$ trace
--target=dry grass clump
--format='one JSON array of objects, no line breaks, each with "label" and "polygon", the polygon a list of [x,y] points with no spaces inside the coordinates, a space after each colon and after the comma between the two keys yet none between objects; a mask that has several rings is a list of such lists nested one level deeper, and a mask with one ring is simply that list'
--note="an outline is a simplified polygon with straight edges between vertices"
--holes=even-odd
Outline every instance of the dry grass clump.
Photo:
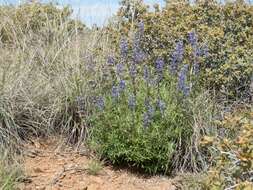
[{"label": "dry grass clump", "polygon": [[[25,4],[18,7],[2,6],[1,9],[0,19],[1,23],[0,28],[1,35],[0,42],[0,95],[0,149],[14,151],[18,151],[20,146],[30,135],[43,136],[54,133],[66,135],[71,141],[76,142],[85,138],[86,125],[85,120],[85,114],[88,108],[88,101],[95,91],[91,84],[96,83],[97,78],[95,71],[99,69],[99,65],[104,59],[104,55],[108,48],[106,45],[107,39],[103,31],[95,31],[85,28],[80,31],[80,22],[70,19],[70,14],[63,15],[65,9],[57,9],[52,5],[43,5],[39,3],[33,4]],[[13,37],[18,36],[18,39],[6,40],[6,34],[10,33]],[[13,14],[4,14],[12,9]],[[39,26],[33,23],[39,19]],[[30,18],[23,21],[18,15],[23,18]],[[60,17],[56,15],[63,13]]]}]

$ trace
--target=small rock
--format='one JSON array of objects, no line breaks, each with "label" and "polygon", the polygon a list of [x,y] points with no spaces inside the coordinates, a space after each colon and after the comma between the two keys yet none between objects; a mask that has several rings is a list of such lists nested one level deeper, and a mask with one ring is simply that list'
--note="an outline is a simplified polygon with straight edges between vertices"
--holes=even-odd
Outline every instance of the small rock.
[{"label": "small rock", "polygon": [[42,169],[37,167],[38,168],[34,168],[34,172],[37,173],[42,173],[44,171]]},{"label": "small rock", "polygon": [[46,190],[46,187],[36,187],[36,190]]}]

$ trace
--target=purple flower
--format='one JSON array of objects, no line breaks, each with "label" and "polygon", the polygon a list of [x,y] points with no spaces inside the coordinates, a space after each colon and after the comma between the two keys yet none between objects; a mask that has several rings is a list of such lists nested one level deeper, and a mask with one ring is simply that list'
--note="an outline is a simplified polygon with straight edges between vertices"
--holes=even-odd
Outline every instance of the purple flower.
[{"label": "purple flower", "polygon": [[142,50],[138,48],[134,48],[133,57],[133,59],[135,63],[139,63],[145,59],[145,55],[143,51]]},{"label": "purple flower", "polygon": [[98,97],[96,103],[97,106],[100,111],[104,110],[105,104],[103,97]]},{"label": "purple flower", "polygon": [[134,95],[130,95],[128,102],[128,105],[131,110],[134,110],[136,106],[136,97]]},{"label": "purple flower", "polygon": [[79,95],[76,99],[78,107],[80,111],[84,111],[85,107],[85,101],[84,97],[80,96]]},{"label": "purple flower", "polygon": [[130,66],[129,71],[130,76],[133,78],[135,78],[137,74],[137,69],[136,64],[132,63]]},{"label": "purple flower", "polygon": [[143,116],[143,125],[145,129],[150,125],[151,121],[150,117],[149,116],[148,112],[145,112]]},{"label": "purple flower", "polygon": [[119,89],[115,86],[113,86],[112,89],[112,96],[114,99],[118,99],[119,97]]},{"label": "purple flower", "polygon": [[193,53],[195,57],[199,57],[202,56],[202,49],[198,47],[196,47],[193,49]]},{"label": "purple flower", "polygon": [[119,85],[119,90],[120,92],[124,91],[125,87],[126,87],[126,83],[125,80],[120,80]]},{"label": "purple flower", "polygon": [[199,63],[198,63],[196,58],[194,59],[193,68],[193,74],[196,75],[199,73],[200,68]]},{"label": "purple flower", "polygon": [[124,69],[124,65],[120,63],[118,64],[117,64],[116,68],[116,72],[118,76],[121,76],[123,73]]},{"label": "purple flower", "polygon": [[136,63],[138,63],[144,60],[145,59],[145,55],[143,51],[140,46],[140,38],[138,34],[138,32],[135,36],[133,44],[133,61]]},{"label": "purple flower", "polygon": [[149,113],[152,117],[154,113],[154,109],[150,103],[150,99],[148,98],[146,98],[144,102],[145,107],[148,113]]},{"label": "purple flower", "polygon": [[151,107],[150,106],[149,110],[146,111],[143,116],[143,122],[144,128],[146,128],[151,124],[153,117],[154,109]]},{"label": "purple flower", "polygon": [[113,56],[108,56],[107,60],[107,64],[110,65],[114,65],[115,63],[115,58],[114,60]]},{"label": "purple flower", "polygon": [[156,69],[158,78],[157,79],[157,83],[158,83],[162,80],[163,76],[164,64],[164,62],[162,58],[158,58],[156,61]]},{"label": "purple flower", "polygon": [[135,63],[138,63],[144,60],[145,59],[145,55],[144,51],[141,48],[141,39],[144,34],[144,23],[142,22],[141,21],[138,25],[138,30],[135,34],[133,42],[133,59]]},{"label": "purple flower", "polygon": [[154,114],[154,109],[150,103],[150,100],[147,98],[146,98],[144,103],[146,111],[145,112],[143,116],[143,120],[144,128],[146,128],[151,124]]},{"label": "purple flower", "polygon": [[196,47],[197,45],[197,40],[198,42],[197,36],[195,32],[196,31],[193,31],[189,33],[189,41],[192,47]]},{"label": "purple flower", "polygon": [[197,75],[199,72],[199,68],[198,57],[201,56],[201,49],[198,47],[194,47],[193,50],[193,74]]},{"label": "purple flower", "polygon": [[139,31],[139,35],[142,37],[144,34],[144,22],[142,21],[140,21],[138,25]]},{"label": "purple flower", "polygon": [[127,57],[128,49],[128,43],[126,39],[124,38],[122,38],[120,42],[120,49],[121,55],[124,59],[125,58]]},{"label": "purple flower", "polygon": [[162,58],[158,58],[156,61],[156,70],[158,73],[162,73],[164,68],[164,62]]},{"label": "purple flower", "polygon": [[190,88],[188,87],[186,81],[187,83],[187,74],[189,66],[187,63],[186,65],[184,65],[181,69],[179,73],[178,80],[178,89],[186,96],[190,95],[189,94],[189,92]]},{"label": "purple flower", "polygon": [[176,74],[178,69],[178,65],[182,62],[183,58],[184,50],[184,45],[182,41],[178,41],[180,42],[177,42],[176,47],[173,53],[172,54],[172,61],[170,67],[171,72],[172,74]]},{"label": "purple flower", "polygon": [[149,74],[149,70],[147,65],[144,65],[144,79],[148,84],[149,82],[149,76],[150,78]]}]

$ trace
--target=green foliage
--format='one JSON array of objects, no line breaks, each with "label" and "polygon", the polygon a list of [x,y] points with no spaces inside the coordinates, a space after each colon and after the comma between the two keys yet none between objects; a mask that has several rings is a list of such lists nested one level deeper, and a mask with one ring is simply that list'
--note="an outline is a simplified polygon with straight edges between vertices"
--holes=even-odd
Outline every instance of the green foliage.
[{"label": "green foliage", "polygon": [[[193,150],[189,156],[190,149],[193,148],[191,143],[193,134],[202,136],[200,134],[206,130],[199,129],[201,132],[197,134],[194,133],[193,124],[193,119],[195,115],[193,112],[193,105],[186,100],[178,99],[175,90],[166,83],[160,88],[161,98],[165,103],[167,107],[162,115],[158,107],[155,107],[155,112],[153,120],[150,126],[144,127],[145,101],[145,85],[138,81],[138,91],[136,97],[137,104],[134,113],[128,106],[128,99],[130,92],[125,92],[116,103],[111,99],[110,95],[107,96],[105,110],[96,114],[92,120],[92,124],[90,145],[95,151],[111,161],[115,164],[121,164],[128,163],[129,165],[143,169],[147,172],[152,173],[163,172],[168,173],[173,169],[177,169],[181,168],[188,169],[197,169],[202,167],[200,159],[206,160],[204,155],[202,158]],[[150,96],[153,100],[152,104],[155,106],[156,93],[150,90]],[[201,110],[203,115],[208,114],[205,109]],[[200,103],[196,107],[200,108],[201,103]],[[197,147],[199,143],[195,142]],[[202,104],[204,99],[201,98]],[[198,162],[197,167],[195,164]]]},{"label": "green foliage", "polygon": [[212,190],[229,188],[238,189],[242,189],[249,190],[253,188],[252,178],[253,168],[253,112],[249,110],[240,110],[232,114],[227,115],[224,120],[220,123],[220,127],[227,129],[227,134],[225,137],[209,138],[205,138],[204,143],[211,143],[217,152],[217,156],[215,158],[216,164],[210,168],[207,175],[200,184],[202,185],[203,189],[208,189]]},{"label": "green foliage", "polygon": [[[164,66],[162,73],[153,67],[149,67],[149,79],[142,76],[143,68],[141,64],[137,65],[137,76],[131,75],[131,66],[126,62],[124,62],[127,69],[120,74],[117,69],[120,64],[116,67],[116,74],[114,68],[111,68],[112,78],[110,78],[112,84],[109,88],[112,92],[108,88],[101,92],[105,98],[104,103],[100,98],[96,110],[94,110],[90,121],[91,126],[89,143],[90,147],[103,157],[110,160],[113,164],[127,164],[143,170],[150,173],[169,173],[174,169],[182,169],[197,170],[205,165],[205,157],[198,150],[198,140],[193,138],[203,135],[207,132],[204,130],[210,127],[202,126],[195,130],[195,119],[202,121],[207,121],[205,117],[214,110],[208,108],[210,102],[206,103],[207,96],[202,96],[202,93],[198,94],[197,81],[192,87],[190,95],[186,95],[178,89],[178,79],[168,71],[167,67]],[[115,85],[120,85],[123,79],[126,83],[126,88],[120,92],[120,95],[115,92]],[[202,118],[195,118],[200,110]],[[193,78],[198,78],[193,76],[190,77],[194,82]],[[193,140],[197,141],[192,144]]]},{"label": "green foliage", "polygon": [[[167,93],[166,98],[166,102],[172,102],[165,114],[163,120],[157,109],[154,123],[149,127],[145,129],[143,126],[142,118],[145,111],[144,100],[145,95],[140,92],[137,95],[137,100],[138,104],[134,113],[129,109],[127,101],[128,94],[124,94],[118,103],[119,105],[115,106],[113,100],[108,97],[106,108],[105,110],[94,118],[91,143],[96,146],[97,151],[114,163],[118,163],[127,162],[138,167],[142,168],[151,173],[154,173],[158,171],[167,171],[171,163],[171,157],[176,147],[174,142],[176,142],[182,139],[186,140],[190,133],[190,129],[186,129],[182,121],[186,122],[183,117],[183,110],[178,107]],[[140,89],[144,87],[143,85],[139,84],[138,85]],[[131,117],[133,113],[135,118]]]},{"label": "green foliage", "polygon": [[17,181],[17,180],[20,175],[20,173],[17,168],[8,168],[2,164],[4,164],[1,160],[0,165],[0,189],[3,190],[13,190],[17,188],[15,188]]},{"label": "green foliage", "polygon": [[92,160],[89,164],[87,170],[88,174],[93,175],[98,175],[99,173],[103,168],[103,163],[101,161],[97,160]]},{"label": "green foliage", "polygon": [[[129,31],[132,31],[138,21],[143,20],[145,27],[145,38],[143,46],[150,56],[154,58],[159,54],[166,58],[167,62],[171,62],[171,53],[178,38],[186,41],[189,32],[194,31],[198,34],[198,40],[201,45],[208,47],[209,57],[201,63],[202,73],[202,85],[209,89],[216,89],[220,94],[225,96],[230,99],[234,99],[248,96],[248,90],[250,82],[250,78],[253,73],[252,61],[253,45],[253,6],[243,1],[227,2],[220,4],[216,0],[208,1],[197,1],[193,4],[183,0],[181,1],[168,1],[165,8],[161,10],[157,9],[153,12],[144,11],[133,20],[126,22],[125,17],[130,13],[119,14],[118,23],[118,27],[112,26],[109,30],[112,34],[112,38],[117,41],[119,33],[129,36]],[[191,58],[190,49],[185,51],[185,56]],[[138,7],[127,10],[138,10]]]}]

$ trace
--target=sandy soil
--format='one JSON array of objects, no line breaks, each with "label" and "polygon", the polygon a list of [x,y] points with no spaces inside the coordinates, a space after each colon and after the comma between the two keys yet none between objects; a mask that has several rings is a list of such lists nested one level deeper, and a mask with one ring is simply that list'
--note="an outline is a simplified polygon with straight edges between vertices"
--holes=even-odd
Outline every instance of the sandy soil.
[{"label": "sandy soil", "polygon": [[174,190],[176,189],[171,179],[163,176],[146,177],[140,174],[133,173],[125,169],[115,169],[110,166],[103,166],[103,169],[96,175],[92,175],[87,172],[92,159],[88,157],[85,151],[79,152],[74,151],[70,148],[66,148],[64,151],[57,148],[56,141],[51,139],[52,140],[35,141],[31,144],[27,145],[26,154],[24,162],[24,169],[25,177],[23,181],[19,186],[19,190],[120,190]]}]

